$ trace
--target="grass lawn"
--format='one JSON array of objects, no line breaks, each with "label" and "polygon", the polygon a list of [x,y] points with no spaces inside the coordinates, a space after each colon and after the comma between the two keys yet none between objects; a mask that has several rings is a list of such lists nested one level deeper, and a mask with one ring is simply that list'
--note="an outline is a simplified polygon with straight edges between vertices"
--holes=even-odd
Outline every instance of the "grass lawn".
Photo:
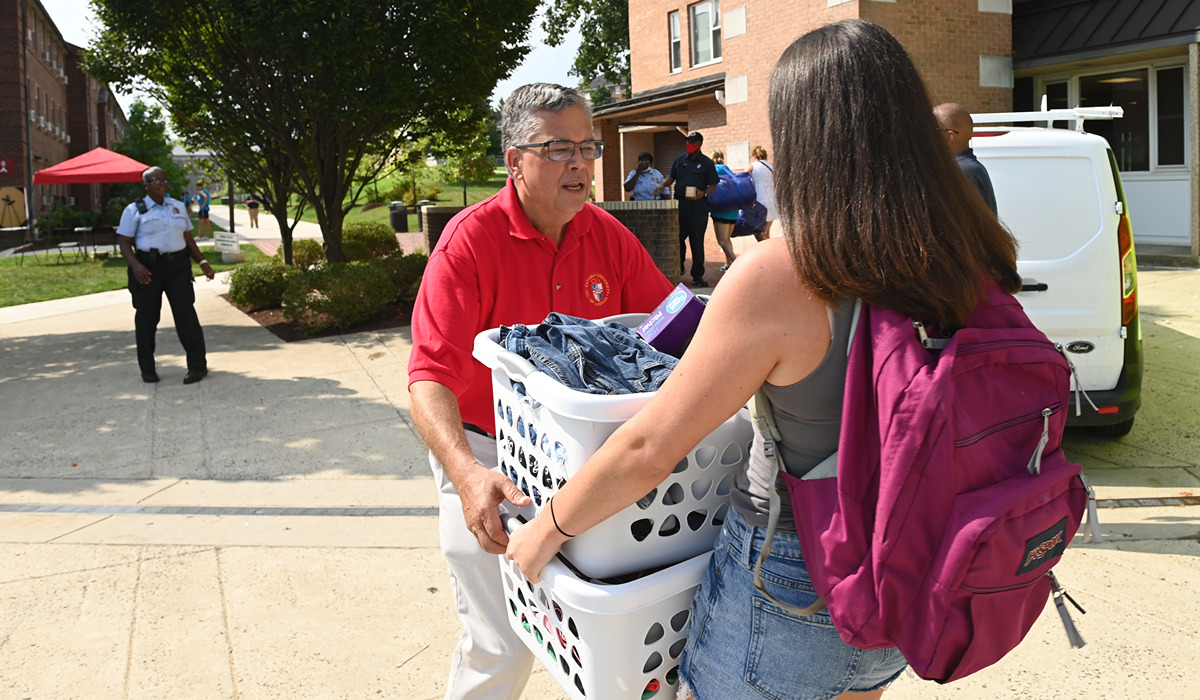
[{"label": "grass lawn", "polygon": [[[57,250],[46,253],[26,254],[23,261],[18,257],[0,258],[0,307],[4,307],[125,288],[127,284],[127,265],[119,254],[111,255],[105,260],[90,259],[77,261],[69,258],[59,262]],[[237,264],[221,263],[221,255],[210,245],[199,245],[216,272],[235,268]],[[263,262],[270,259],[252,244],[241,244],[247,262]],[[200,268],[192,267],[197,275]]]}]

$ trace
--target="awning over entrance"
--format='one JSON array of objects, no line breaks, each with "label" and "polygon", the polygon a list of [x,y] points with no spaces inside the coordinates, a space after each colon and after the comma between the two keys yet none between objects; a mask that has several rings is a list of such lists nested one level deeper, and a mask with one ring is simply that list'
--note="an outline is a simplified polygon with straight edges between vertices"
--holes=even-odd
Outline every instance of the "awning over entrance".
[{"label": "awning over entrance", "polygon": [[1027,0],[1014,3],[1012,26],[1014,69],[1032,68],[1042,65],[1136,51],[1200,42],[1200,0]]},{"label": "awning over entrance", "polygon": [[725,73],[712,75],[641,92],[626,100],[594,109],[594,116],[597,121],[607,121],[625,127],[634,126],[688,129],[688,102],[698,97],[711,96],[717,90],[725,88]]}]

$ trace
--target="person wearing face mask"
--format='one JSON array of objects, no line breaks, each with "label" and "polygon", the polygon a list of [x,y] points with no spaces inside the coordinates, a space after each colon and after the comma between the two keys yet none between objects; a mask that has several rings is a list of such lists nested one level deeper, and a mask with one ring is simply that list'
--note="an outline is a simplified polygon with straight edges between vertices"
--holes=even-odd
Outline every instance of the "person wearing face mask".
[{"label": "person wearing face mask", "polygon": [[686,153],[676,159],[666,180],[655,190],[654,195],[674,185],[674,194],[679,203],[678,215],[680,239],[680,274],[684,275],[685,242],[690,244],[692,255],[691,273],[693,286],[703,287],[708,286],[704,278],[704,239],[710,213],[706,197],[716,192],[719,179],[715,164],[710,158],[702,153],[703,135],[699,132],[692,132],[687,138]]},{"label": "person wearing face mask", "polygon": [[578,90],[541,82],[519,88],[503,103],[501,131],[509,179],[500,193],[462,211],[448,223],[429,258],[412,316],[412,346],[408,375],[413,423],[430,451],[430,462],[439,490],[439,532],[463,632],[452,658],[446,699],[519,699],[531,669],[533,656],[510,627],[497,554],[504,552],[508,541],[496,507],[505,500],[524,506],[530,501],[507,477],[488,468],[496,466],[495,415],[489,370],[471,355],[476,334],[503,325],[538,324],[552,311],[592,319],[633,312],[650,313],[673,289],[636,237],[608,213],[588,202],[595,161],[603,154],[604,142],[594,139],[590,104]]}]

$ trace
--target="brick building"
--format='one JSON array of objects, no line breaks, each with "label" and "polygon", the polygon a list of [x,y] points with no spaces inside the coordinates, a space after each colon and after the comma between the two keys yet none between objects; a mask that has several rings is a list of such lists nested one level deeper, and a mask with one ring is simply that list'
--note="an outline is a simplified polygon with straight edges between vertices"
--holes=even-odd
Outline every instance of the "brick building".
[{"label": "brick building", "polygon": [[699,130],[705,135],[705,153],[722,150],[731,169],[748,167],[750,147],[761,144],[771,153],[766,103],[769,74],[780,54],[797,37],[815,27],[844,18],[865,18],[886,27],[903,43],[926,80],[933,102],[957,101],[975,113],[1033,109],[1046,94],[1050,108],[1114,103],[1125,107],[1126,119],[1086,127],[1108,137],[1118,158],[1134,218],[1135,235],[1142,250],[1195,257],[1198,252],[1197,136],[1200,112],[1197,107],[1200,23],[1200,0],[697,0],[631,0],[629,7],[632,94],[630,99],[596,109],[597,135],[610,144],[595,171],[598,199],[623,200],[622,180],[642,151],[651,151],[664,175],[684,145],[683,133]]},{"label": "brick building", "polygon": [[125,115],[107,87],[84,73],[79,66],[80,48],[66,42],[39,0],[0,0],[0,187],[19,187],[31,192],[32,217],[43,213],[56,203],[68,203],[83,211],[99,211],[107,197],[107,185],[68,185],[32,186],[32,173],[82,154],[98,146],[108,147],[122,137],[126,124]]}]

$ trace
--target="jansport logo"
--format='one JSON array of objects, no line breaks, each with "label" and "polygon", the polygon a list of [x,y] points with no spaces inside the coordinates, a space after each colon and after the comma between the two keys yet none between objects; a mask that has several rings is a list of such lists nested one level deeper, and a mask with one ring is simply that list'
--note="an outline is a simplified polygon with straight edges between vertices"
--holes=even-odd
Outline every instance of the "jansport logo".
[{"label": "jansport logo", "polygon": [[590,301],[597,306],[602,306],[607,302],[610,294],[610,285],[607,279],[602,275],[598,273],[594,273],[587,277],[584,284]]},{"label": "jansport logo", "polygon": [[1027,540],[1022,557],[1022,563],[1016,572],[1018,576],[1025,574],[1036,569],[1046,562],[1062,555],[1065,550],[1067,518],[1063,517],[1057,524]]}]

